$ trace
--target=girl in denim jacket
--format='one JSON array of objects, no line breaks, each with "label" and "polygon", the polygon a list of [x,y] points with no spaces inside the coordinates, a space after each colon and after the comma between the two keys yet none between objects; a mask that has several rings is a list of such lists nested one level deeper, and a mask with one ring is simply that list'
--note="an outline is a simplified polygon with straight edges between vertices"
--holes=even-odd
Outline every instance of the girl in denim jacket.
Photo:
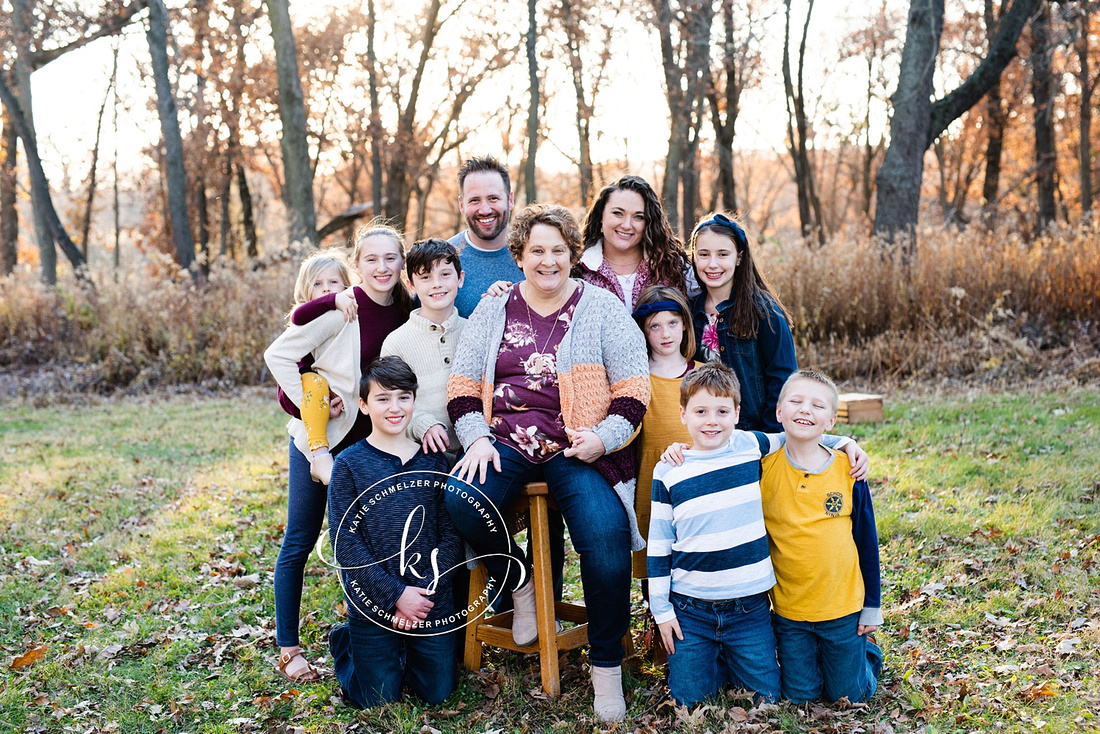
[{"label": "girl in denim jacket", "polygon": [[785,380],[798,368],[788,314],[756,265],[745,233],[741,226],[719,212],[698,223],[691,236],[690,247],[696,275],[704,291],[692,300],[692,314],[698,347],[694,358],[697,362],[719,361],[734,369],[740,383],[742,403],[737,429],[777,432],[782,430],[776,416],[778,397]]}]

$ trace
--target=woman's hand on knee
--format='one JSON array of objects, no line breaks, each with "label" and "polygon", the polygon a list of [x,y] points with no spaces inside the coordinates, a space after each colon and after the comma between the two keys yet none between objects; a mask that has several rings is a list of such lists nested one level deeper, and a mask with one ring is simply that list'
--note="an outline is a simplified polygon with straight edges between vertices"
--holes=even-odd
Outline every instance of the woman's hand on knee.
[{"label": "woman's hand on knee", "polygon": [[572,444],[563,453],[567,456],[575,457],[586,463],[592,463],[607,452],[601,438],[591,429],[583,429],[576,432],[566,426],[565,430]]},{"label": "woman's hand on knee", "polygon": [[456,464],[452,473],[461,482],[472,483],[475,477],[479,477],[479,482],[484,484],[487,478],[487,468],[490,461],[497,472],[501,471],[500,456],[489,437],[483,436],[470,445],[460,460]]}]

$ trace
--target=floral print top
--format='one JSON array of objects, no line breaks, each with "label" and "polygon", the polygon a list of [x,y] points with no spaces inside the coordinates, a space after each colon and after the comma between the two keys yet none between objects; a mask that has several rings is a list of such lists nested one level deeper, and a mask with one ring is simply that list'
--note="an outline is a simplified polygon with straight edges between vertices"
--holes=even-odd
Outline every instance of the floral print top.
[{"label": "floral print top", "polygon": [[720,358],[720,353],[717,329],[718,313],[707,314],[707,322],[704,326],[702,334],[702,343],[701,348],[702,356],[704,361],[718,361]]},{"label": "floral print top", "polygon": [[490,429],[497,440],[520,452],[533,463],[544,462],[569,445],[562,416],[556,359],[559,346],[571,324],[573,314],[583,289],[582,284],[559,310],[545,317],[530,309],[521,295],[518,283],[508,296],[505,327],[497,358]]}]

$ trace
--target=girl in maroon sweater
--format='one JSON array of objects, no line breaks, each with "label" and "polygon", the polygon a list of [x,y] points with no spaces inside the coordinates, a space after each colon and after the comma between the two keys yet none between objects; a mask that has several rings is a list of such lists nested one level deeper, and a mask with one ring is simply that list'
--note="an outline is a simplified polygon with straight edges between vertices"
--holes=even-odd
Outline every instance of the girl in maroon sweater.
[{"label": "girl in maroon sweater", "polygon": [[[301,399],[295,402],[302,388],[300,369],[317,367],[318,373],[326,378],[337,394],[331,397],[327,440],[334,455],[370,434],[370,420],[357,410],[357,404],[346,404],[337,385],[358,386],[359,374],[342,374],[354,370],[354,363],[364,368],[377,358],[386,335],[406,321],[413,302],[401,280],[404,257],[403,238],[389,227],[365,225],[356,232],[352,261],[363,282],[351,289],[359,333],[350,335],[331,317],[321,318],[336,307],[337,292],[328,293],[295,309],[288,330],[273,343],[264,356],[280,387],[280,404],[295,418],[300,418]],[[317,540],[325,515],[327,487],[311,475],[305,428],[299,421],[291,421],[288,513],[285,534],[275,567],[276,632],[280,649],[279,672],[292,680],[304,682],[318,678],[299,646],[298,626],[305,564]],[[336,346],[357,343],[358,355],[342,353]],[[336,364],[342,365],[333,373],[325,373]]]}]

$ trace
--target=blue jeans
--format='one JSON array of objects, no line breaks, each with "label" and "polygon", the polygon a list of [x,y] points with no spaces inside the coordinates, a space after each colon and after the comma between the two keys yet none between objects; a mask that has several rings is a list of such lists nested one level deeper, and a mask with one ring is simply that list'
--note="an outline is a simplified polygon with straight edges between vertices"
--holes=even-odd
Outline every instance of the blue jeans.
[{"label": "blue jeans", "polygon": [[780,673],[776,658],[776,643],[770,618],[770,606],[766,592],[732,600],[712,601],[702,600],[672,592],[670,596],[684,640],[675,640],[675,653],[669,655],[669,683],[672,694],[678,703],[691,707],[702,701],[715,698],[727,682],[734,687],[755,691],[754,700],[777,701],[780,690]]},{"label": "blue jeans", "polygon": [[774,613],[773,619],[782,679],[782,696],[796,703],[811,701],[822,695],[830,703],[846,696],[852,703],[867,701],[877,689],[877,678],[882,666],[883,657],[880,648],[866,636],[857,635],[859,611],[841,618],[822,622],[793,621]]},{"label": "blue jeans", "polygon": [[506,532],[493,532],[471,500],[496,507],[494,517],[498,528],[506,529],[507,525],[499,515],[521,494],[527,481],[546,481],[561,511],[580,561],[581,579],[587,609],[591,664],[597,667],[615,667],[621,664],[624,652],[621,640],[628,628],[630,615],[629,598],[631,575],[630,535],[625,508],[605,479],[588,464],[560,453],[545,463],[533,464],[520,452],[498,443],[502,470],[498,474],[490,466],[485,483],[462,484],[452,479],[446,495],[446,505],[458,532],[483,559],[496,588],[515,589],[521,577],[529,579],[531,564]]},{"label": "blue jeans", "polygon": [[305,565],[318,539],[326,513],[327,487],[311,477],[309,460],[295,446],[292,439],[289,448],[289,467],[287,517],[282,545],[275,565],[274,584],[276,615],[276,642],[281,647],[292,647],[300,644],[298,631]]},{"label": "blue jeans", "polygon": [[421,636],[399,633],[391,629],[385,629],[371,621],[349,618],[348,622],[331,629],[329,639],[336,676],[351,703],[358,709],[398,701],[404,684],[419,697],[429,704],[438,705],[449,697],[457,685],[454,633]]}]

